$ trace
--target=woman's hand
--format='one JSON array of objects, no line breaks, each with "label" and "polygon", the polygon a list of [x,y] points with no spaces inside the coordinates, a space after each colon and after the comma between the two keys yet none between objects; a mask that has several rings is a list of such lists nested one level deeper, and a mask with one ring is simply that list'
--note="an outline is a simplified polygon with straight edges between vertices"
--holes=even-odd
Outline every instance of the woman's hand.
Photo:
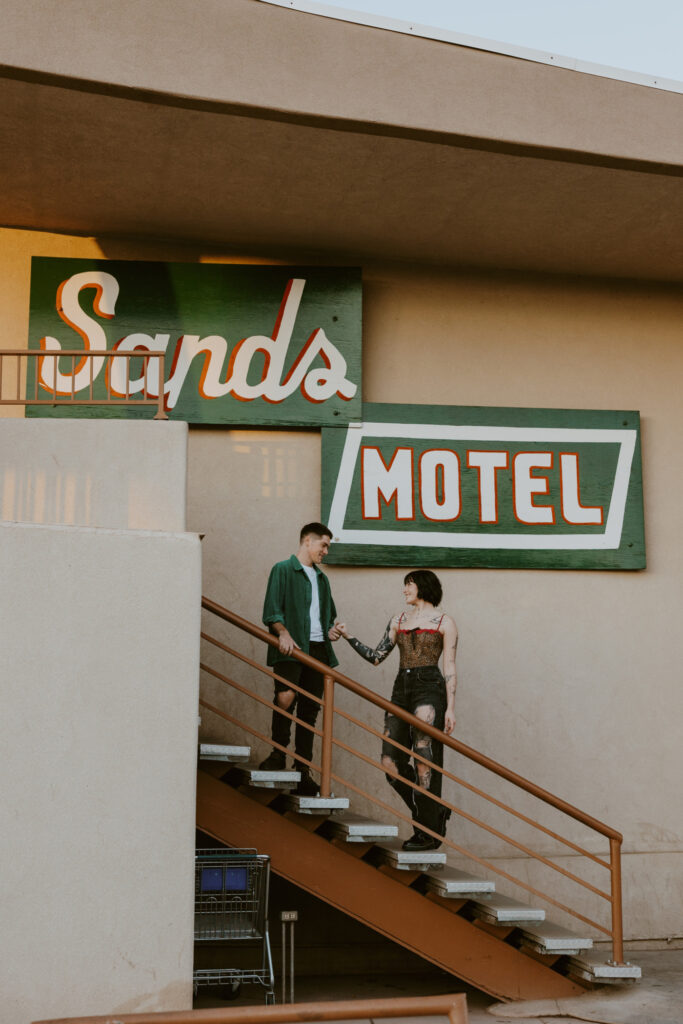
[{"label": "woman's hand", "polygon": [[349,633],[345,623],[337,621],[330,630],[328,635],[330,640],[335,641],[341,636],[347,639],[349,638]]},{"label": "woman's hand", "polygon": [[456,720],[453,708],[448,707],[445,714],[444,731],[449,736],[453,731],[455,727]]}]

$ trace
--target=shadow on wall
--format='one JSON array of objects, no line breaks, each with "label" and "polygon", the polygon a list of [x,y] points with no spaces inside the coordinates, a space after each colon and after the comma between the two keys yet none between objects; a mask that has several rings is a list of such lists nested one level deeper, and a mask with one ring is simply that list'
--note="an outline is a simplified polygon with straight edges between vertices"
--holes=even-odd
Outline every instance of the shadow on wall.
[{"label": "shadow on wall", "polygon": [[59,465],[55,462],[54,472],[26,467],[18,458],[15,463],[0,467],[0,518],[4,521],[28,523],[36,525],[64,525],[119,529],[170,529],[171,525],[159,525],[158,496],[150,479],[144,475],[119,474],[112,465],[110,481],[103,480],[103,476],[85,471],[77,465]]}]

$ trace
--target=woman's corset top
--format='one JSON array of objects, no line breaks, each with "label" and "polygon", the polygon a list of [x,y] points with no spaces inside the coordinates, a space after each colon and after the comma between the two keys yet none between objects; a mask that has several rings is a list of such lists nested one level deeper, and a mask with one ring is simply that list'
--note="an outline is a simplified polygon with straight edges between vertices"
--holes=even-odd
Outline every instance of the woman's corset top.
[{"label": "woman's corset top", "polygon": [[408,630],[397,629],[397,642],[400,654],[400,669],[437,665],[443,649],[443,635],[437,630],[422,630],[418,629]]}]

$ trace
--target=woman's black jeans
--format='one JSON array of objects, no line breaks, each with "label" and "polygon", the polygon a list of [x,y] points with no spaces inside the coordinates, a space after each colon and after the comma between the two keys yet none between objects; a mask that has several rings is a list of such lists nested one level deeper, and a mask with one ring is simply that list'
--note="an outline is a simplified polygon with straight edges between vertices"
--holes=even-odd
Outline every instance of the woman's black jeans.
[{"label": "woman's black jeans", "polygon": [[[442,795],[442,772],[433,770],[385,740],[382,745],[382,765],[397,770],[401,778],[386,776],[388,782],[402,798],[411,811],[415,826],[423,825],[444,836],[450,811],[426,794]],[[391,698],[392,702],[437,729],[444,730],[446,701],[445,681],[437,665],[400,670],[395,681]],[[429,760],[441,769],[443,763],[443,745],[426,734],[419,731],[397,716],[387,712],[385,716],[385,735]],[[419,791],[406,784],[404,779],[419,785]]]}]

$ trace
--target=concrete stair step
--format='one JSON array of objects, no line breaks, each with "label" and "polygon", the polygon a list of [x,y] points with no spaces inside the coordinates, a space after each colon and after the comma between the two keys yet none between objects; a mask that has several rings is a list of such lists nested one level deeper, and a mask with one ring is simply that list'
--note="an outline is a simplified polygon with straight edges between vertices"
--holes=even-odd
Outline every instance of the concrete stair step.
[{"label": "concrete stair step", "polygon": [[311,815],[320,815],[331,814],[336,811],[349,809],[349,798],[338,797],[304,796],[293,794],[286,798],[287,808],[297,813]]},{"label": "concrete stair step", "polygon": [[519,924],[527,922],[541,922],[545,920],[545,911],[539,908],[535,908],[517,901],[498,893],[473,897],[472,903],[475,917],[492,924]]},{"label": "concrete stair step", "polygon": [[237,769],[241,782],[256,788],[286,790],[294,789],[301,779],[301,772],[292,770],[263,770],[254,764],[243,764]]},{"label": "concrete stair step", "polygon": [[362,843],[373,842],[378,839],[389,839],[398,837],[398,826],[388,824],[364,817],[353,812],[345,813],[334,813],[327,826],[335,837],[350,843]]},{"label": "concrete stair step", "polygon": [[522,947],[544,954],[578,954],[583,950],[592,949],[593,941],[590,937],[578,935],[567,929],[548,921],[531,924],[524,924],[519,926],[522,933]]},{"label": "concrete stair step", "polygon": [[641,979],[643,970],[637,965],[629,962],[623,965],[617,965],[604,961],[599,953],[597,951],[590,953],[582,953],[570,957],[568,961],[568,975],[582,981],[600,985],[633,983]]},{"label": "concrete stair step", "polygon": [[439,870],[429,870],[425,872],[427,879],[427,890],[445,898],[454,898],[478,894],[495,893],[495,882],[487,879],[479,878],[447,865]]},{"label": "concrete stair step", "polygon": [[199,756],[201,760],[209,760],[233,763],[244,763],[248,762],[251,755],[251,748],[248,746],[228,745],[205,743],[201,743],[199,749]]},{"label": "concrete stair step", "polygon": [[376,844],[383,861],[394,869],[410,871],[424,871],[446,863],[446,852],[437,851],[403,851],[400,840],[396,839]]}]

